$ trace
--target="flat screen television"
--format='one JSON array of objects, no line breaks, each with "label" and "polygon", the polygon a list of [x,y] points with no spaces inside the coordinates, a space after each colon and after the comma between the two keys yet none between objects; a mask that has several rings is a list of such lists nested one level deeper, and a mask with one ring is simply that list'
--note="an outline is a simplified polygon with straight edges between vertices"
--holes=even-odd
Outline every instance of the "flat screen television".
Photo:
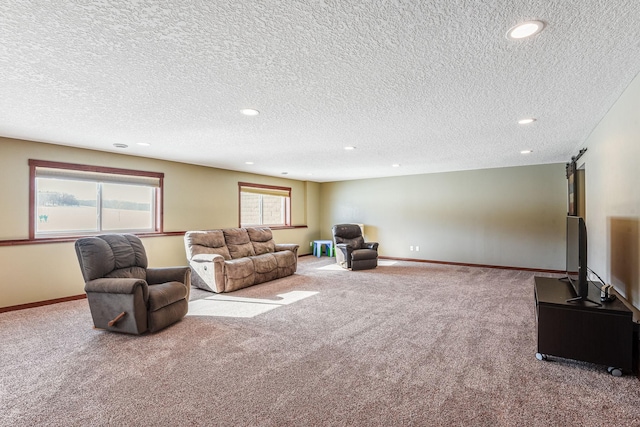
[{"label": "flat screen television", "polygon": [[566,271],[568,279],[575,291],[576,295],[572,300],[576,301],[583,300],[587,300],[588,296],[587,259],[587,232],[585,222],[583,218],[578,216],[567,216],[566,239]]}]

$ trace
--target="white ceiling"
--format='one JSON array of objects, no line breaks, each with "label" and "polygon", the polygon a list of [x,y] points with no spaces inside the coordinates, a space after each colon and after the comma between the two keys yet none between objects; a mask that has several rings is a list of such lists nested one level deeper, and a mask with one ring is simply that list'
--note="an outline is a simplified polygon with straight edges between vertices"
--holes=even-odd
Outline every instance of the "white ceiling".
[{"label": "white ceiling", "polygon": [[[141,0],[3,0],[0,4],[0,132],[2,136],[238,170],[319,182],[568,161],[640,70],[640,1],[636,0],[368,0],[235,0],[163,1]],[[543,32],[529,40],[510,41],[505,32],[518,22],[536,18],[548,24]],[[262,113],[255,118],[239,114],[242,108],[256,108]],[[529,126],[517,125],[518,119],[531,116],[538,120]],[[127,149],[114,148],[113,143],[128,144]],[[347,153],[345,146],[358,147]]]}]

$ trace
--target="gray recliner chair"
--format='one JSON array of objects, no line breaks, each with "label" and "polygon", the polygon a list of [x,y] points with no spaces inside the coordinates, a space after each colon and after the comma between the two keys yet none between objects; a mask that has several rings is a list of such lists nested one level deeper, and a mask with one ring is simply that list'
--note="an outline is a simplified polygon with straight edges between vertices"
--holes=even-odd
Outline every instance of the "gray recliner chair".
[{"label": "gray recliner chair", "polygon": [[75,243],[75,248],[85,283],[85,288],[95,328],[140,335],[146,331],[155,332],[182,319],[188,310],[191,271],[189,267],[148,268],[146,252],[139,238],[129,234],[110,234],[78,239]]},{"label": "gray recliner chair", "polygon": [[354,270],[372,269],[377,267],[378,250],[378,242],[365,242],[362,233],[360,226],[356,224],[340,224],[333,226],[332,231],[336,249],[335,251],[337,263],[344,268]]}]

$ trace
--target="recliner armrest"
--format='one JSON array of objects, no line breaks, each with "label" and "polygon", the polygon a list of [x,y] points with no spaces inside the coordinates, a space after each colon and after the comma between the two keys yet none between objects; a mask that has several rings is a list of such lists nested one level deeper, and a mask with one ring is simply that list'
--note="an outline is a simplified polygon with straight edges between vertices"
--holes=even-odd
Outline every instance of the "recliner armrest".
[{"label": "recliner armrest", "polygon": [[162,267],[160,268],[147,268],[147,281],[149,285],[171,282],[179,282],[190,286],[190,267]]},{"label": "recliner armrest", "polygon": [[364,244],[364,248],[368,249],[372,249],[377,251],[378,249],[379,243],[377,242],[365,242]]},{"label": "recliner armrest", "polygon": [[340,261],[340,258],[337,257],[337,261],[342,265],[346,264],[346,268],[351,268],[351,255],[354,248],[350,245],[345,243],[338,243],[334,246],[336,246],[336,252],[339,250],[343,255],[343,261]]},{"label": "recliner armrest", "polygon": [[336,248],[341,250],[345,255],[351,254],[351,253],[354,249],[354,247],[348,244],[344,243],[338,243],[337,245],[336,243]]},{"label": "recliner armrest", "polygon": [[169,282],[178,282],[183,284],[186,288],[186,299],[189,300],[191,284],[191,267],[162,267],[160,268],[147,268],[146,272],[147,274],[147,281],[149,285],[156,285]]},{"label": "recliner armrest", "polygon": [[148,299],[148,285],[145,280],[133,278],[98,278],[85,283],[84,291],[88,293],[101,293],[124,294],[133,294],[138,287],[141,287],[143,291],[143,297],[145,301]]}]

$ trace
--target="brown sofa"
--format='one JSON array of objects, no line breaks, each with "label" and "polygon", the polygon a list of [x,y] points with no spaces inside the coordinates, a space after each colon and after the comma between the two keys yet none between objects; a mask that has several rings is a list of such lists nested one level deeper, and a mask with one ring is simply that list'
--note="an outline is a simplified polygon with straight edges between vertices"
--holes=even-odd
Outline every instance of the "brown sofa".
[{"label": "brown sofa", "polygon": [[185,245],[187,258],[192,269],[191,283],[195,286],[208,291],[220,293],[232,291],[294,274],[297,268],[297,244],[275,244],[270,228],[235,228],[200,231],[190,231],[185,234]]}]

